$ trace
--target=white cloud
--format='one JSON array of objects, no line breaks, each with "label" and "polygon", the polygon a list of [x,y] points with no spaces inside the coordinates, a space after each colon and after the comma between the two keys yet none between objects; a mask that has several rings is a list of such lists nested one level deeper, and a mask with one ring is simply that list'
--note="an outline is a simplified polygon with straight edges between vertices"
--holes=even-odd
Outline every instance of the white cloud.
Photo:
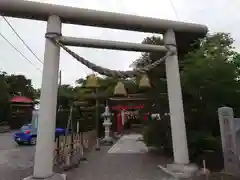
[{"label": "white cloud", "polygon": [[[240,5],[239,1],[217,0],[208,1],[206,0],[172,0],[174,4],[181,21],[195,22],[208,25],[210,30],[214,32],[230,32],[236,40],[236,46],[239,50],[240,44],[240,37],[239,33],[240,27],[236,26],[240,20],[240,16],[236,16]],[[78,7],[114,12],[160,18],[165,19],[178,20],[175,14],[170,0],[150,0],[146,1],[126,0],[80,0],[37,0],[35,1]],[[133,60],[140,56],[140,53],[117,51],[95,49],[83,48],[71,48],[82,56],[97,64],[108,68],[126,70]],[[113,30],[99,28],[79,26],[69,25],[63,25],[63,35],[96,38],[102,39],[127,41],[132,42],[140,42],[149,34],[125,31]],[[41,82],[41,74],[36,69],[13,50],[0,37],[0,65],[2,69],[10,73],[22,73],[33,80],[35,86],[40,88]],[[18,19],[8,18],[15,29],[37,55],[43,59],[46,23],[37,21]],[[68,83],[72,84],[77,79],[84,76],[92,71],[86,68],[64,52],[61,52],[61,61],[60,66],[63,71],[63,83]],[[42,66],[21,43],[2,19],[0,20],[0,31],[20,50],[33,62],[40,67]]]}]

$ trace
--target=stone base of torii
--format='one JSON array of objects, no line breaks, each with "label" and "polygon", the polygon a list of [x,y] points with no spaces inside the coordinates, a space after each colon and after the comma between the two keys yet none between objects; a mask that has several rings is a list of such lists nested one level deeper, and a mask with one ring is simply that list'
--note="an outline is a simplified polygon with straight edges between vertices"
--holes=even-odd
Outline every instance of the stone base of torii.
[{"label": "stone base of torii", "polygon": [[38,178],[35,178],[31,176],[28,177],[23,179],[24,180],[67,180],[67,178],[66,174],[64,174],[54,173],[54,174],[48,177],[40,178],[42,179]]}]

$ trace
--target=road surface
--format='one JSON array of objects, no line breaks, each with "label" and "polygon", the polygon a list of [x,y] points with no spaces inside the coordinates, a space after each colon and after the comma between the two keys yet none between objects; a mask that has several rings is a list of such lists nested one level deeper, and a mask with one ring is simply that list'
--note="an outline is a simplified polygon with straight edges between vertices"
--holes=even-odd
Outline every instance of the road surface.
[{"label": "road surface", "polygon": [[0,134],[0,180],[19,180],[31,174],[32,170],[34,155],[35,147],[33,146],[18,146],[13,140],[13,132],[9,132],[11,133],[6,133]]}]

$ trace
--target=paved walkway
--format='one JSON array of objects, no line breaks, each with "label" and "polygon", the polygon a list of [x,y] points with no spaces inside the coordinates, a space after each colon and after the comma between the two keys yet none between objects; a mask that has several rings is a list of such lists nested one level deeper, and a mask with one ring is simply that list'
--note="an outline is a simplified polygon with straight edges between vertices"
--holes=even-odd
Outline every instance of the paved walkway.
[{"label": "paved walkway", "polygon": [[145,144],[141,141],[139,140],[143,137],[139,134],[128,134],[130,135],[125,135],[110,149],[109,149],[108,153],[111,154],[126,154],[131,153],[135,154],[142,153],[147,153],[148,151],[148,149]]},{"label": "paved walkway", "polygon": [[114,145],[111,148],[107,147],[101,147],[101,151],[91,153],[88,159],[88,163],[80,164],[79,168],[73,170],[67,173],[68,178],[72,180],[158,180],[163,179],[166,175],[156,166],[163,161],[160,157],[157,157],[147,153],[147,148],[143,142],[139,141],[140,135],[138,134],[128,134],[130,135],[125,135]]}]

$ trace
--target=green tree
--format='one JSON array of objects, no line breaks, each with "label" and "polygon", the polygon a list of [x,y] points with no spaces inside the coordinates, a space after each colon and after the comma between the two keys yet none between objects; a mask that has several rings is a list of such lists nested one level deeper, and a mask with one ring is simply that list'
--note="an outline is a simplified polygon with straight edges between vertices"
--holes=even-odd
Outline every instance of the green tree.
[{"label": "green tree", "polygon": [[0,122],[3,121],[7,121],[9,117],[9,113],[10,103],[9,104],[10,95],[8,91],[8,85],[5,80],[6,72],[0,72],[0,95],[1,93],[0,100]]},{"label": "green tree", "polygon": [[4,104],[9,101],[10,95],[8,89],[8,85],[5,80],[6,76],[6,72],[0,72],[0,93],[1,95],[0,100],[0,104]]},{"label": "green tree", "polygon": [[31,79],[27,79],[24,75],[17,75],[11,74],[13,75],[5,75],[5,80],[8,85],[8,91],[11,95],[12,96],[22,94],[20,95],[25,96],[33,99],[34,97],[35,99],[35,90],[32,85],[31,83]]},{"label": "green tree", "polygon": [[58,91],[59,91],[58,94],[58,105],[61,105],[62,108],[69,108],[72,104],[75,98],[74,89],[72,86],[65,84],[61,85],[60,84]]},{"label": "green tree", "polygon": [[184,67],[181,72],[181,79],[184,95],[185,107],[187,111],[187,118],[192,119],[195,115],[195,120],[193,124],[199,128],[212,130],[215,134],[219,134],[219,130],[216,110],[221,106],[231,106],[238,110],[240,103],[238,102],[240,83],[239,85],[238,76],[239,69],[237,65],[240,60],[238,53],[234,51],[233,45],[233,40],[229,34],[221,33],[210,35],[200,41],[200,48],[192,52],[190,52],[185,56]]},{"label": "green tree", "polygon": [[16,95],[22,95],[30,98],[35,99],[36,95],[35,89],[33,87],[31,83],[31,80],[27,78],[23,75],[10,75],[5,72],[0,72],[0,91],[1,95],[0,100],[0,120],[7,121],[9,121],[8,120],[10,116],[9,114],[10,110],[10,101],[9,103],[10,98],[11,98]]},{"label": "green tree", "polygon": [[[239,90],[240,86],[239,81],[240,54],[236,52],[233,46],[233,40],[229,34],[223,33],[218,33],[216,34],[209,34],[204,38],[197,42],[197,47],[195,43],[193,46],[198,48],[194,49],[190,49],[187,55],[179,57],[180,72],[183,95],[184,106],[189,142],[190,152],[192,155],[201,153],[202,151],[211,148],[210,146],[206,147],[206,139],[211,140],[211,143],[214,138],[209,137],[216,137],[215,140],[218,140],[215,144],[219,145],[219,128],[217,114],[217,109],[221,106],[232,106],[238,113],[240,109],[239,94]],[[156,85],[153,87],[162,92],[167,92],[166,86],[165,75],[157,72],[161,69],[165,74],[165,67],[163,63],[156,70],[149,73],[151,80]],[[150,53],[143,53],[140,59],[136,60],[133,65],[137,68],[155,61],[161,57],[160,53],[156,54]],[[161,44],[162,42],[161,37],[151,37],[144,40],[154,44]],[[161,102],[161,107],[165,107],[167,113],[168,108],[167,96],[164,94]],[[160,128],[165,126],[160,123],[158,130],[169,134],[171,128]],[[200,143],[202,144],[200,146],[196,145]],[[161,89],[161,86],[166,87]],[[195,147],[202,147],[200,149]]]}]

